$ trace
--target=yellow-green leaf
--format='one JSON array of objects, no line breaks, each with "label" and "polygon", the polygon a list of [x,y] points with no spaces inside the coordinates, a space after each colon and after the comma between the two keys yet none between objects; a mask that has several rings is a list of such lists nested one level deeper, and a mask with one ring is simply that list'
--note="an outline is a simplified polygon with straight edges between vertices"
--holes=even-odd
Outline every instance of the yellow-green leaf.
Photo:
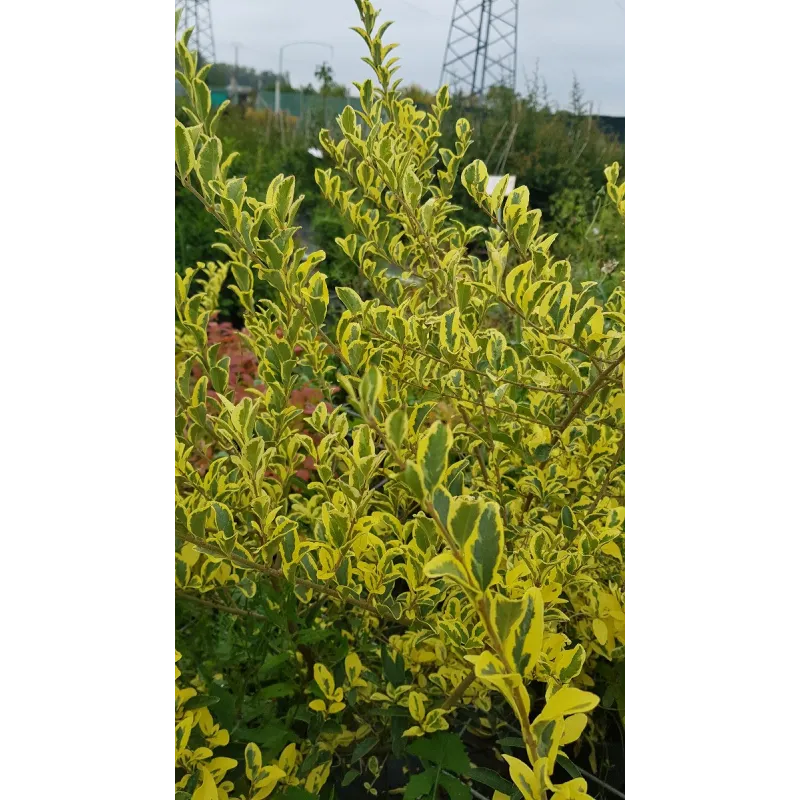
[{"label": "yellow-green leaf", "polygon": [[437,421],[420,440],[417,453],[417,461],[422,471],[423,485],[428,494],[432,493],[434,488],[439,484],[447,467],[448,455],[453,442],[453,436],[449,426],[441,422]]},{"label": "yellow-green leaf", "polygon": [[385,382],[382,372],[375,365],[370,365],[366,371],[360,383],[359,392],[364,412],[367,416],[374,417],[378,402],[380,401],[385,393]]},{"label": "yellow-green leaf", "polygon": [[177,119],[175,122],[175,156],[178,169],[182,179],[186,178],[195,166],[195,158],[193,141],[190,135],[184,126]]},{"label": "yellow-green leaf", "polygon": [[448,527],[459,546],[463,548],[469,538],[474,532],[485,503],[468,498],[455,498],[451,503]]},{"label": "yellow-green leaf", "polygon": [[600,551],[617,559],[621,562],[624,562],[624,560],[620,549],[616,542],[611,541],[606,543],[600,547]]},{"label": "yellow-green leaf", "polygon": [[317,272],[310,278],[307,296],[309,297],[310,315],[313,321],[317,327],[321,327],[326,317],[329,300],[329,296],[326,279],[326,276],[322,272]]},{"label": "yellow-green leaf", "polygon": [[597,706],[600,698],[595,694],[572,687],[562,687],[551,697],[538,717],[537,721],[551,720],[577,713],[582,713],[590,711]]},{"label": "yellow-green leaf", "polygon": [[509,771],[511,779],[522,795],[524,800],[541,800],[541,794],[537,792],[536,787],[537,785],[533,770],[529,766],[519,759],[505,754],[503,756],[509,766]]},{"label": "yellow-green leaf", "polygon": [[333,695],[335,690],[335,682],[331,673],[323,664],[317,662],[314,666],[314,675],[315,681],[325,696],[330,699]]},{"label": "yellow-green leaf", "polygon": [[536,587],[531,587],[522,598],[522,612],[514,631],[514,638],[512,656],[517,668],[524,674],[530,674],[538,662],[541,653],[544,630],[544,605],[542,591]]},{"label": "yellow-green leaf", "polygon": [[207,768],[202,766],[199,768],[201,779],[199,784],[192,795],[192,800],[218,800],[218,792],[217,787],[211,774]]},{"label": "yellow-green leaf", "polygon": [[555,665],[555,670],[561,683],[567,683],[577,676],[580,672],[585,661],[586,653],[582,645],[578,644],[574,648],[562,651],[556,660]]},{"label": "yellow-green leaf", "polygon": [[245,749],[245,770],[247,778],[252,781],[256,779],[262,764],[262,755],[260,749],[257,744],[250,742]]},{"label": "yellow-green leaf", "polygon": [[463,585],[469,585],[469,580],[467,575],[461,565],[451,553],[447,552],[439,555],[427,562],[424,568],[425,575],[431,578],[448,578],[457,582]]},{"label": "yellow-green leaf", "polygon": [[425,709],[423,696],[418,692],[412,691],[409,695],[409,711],[413,719],[417,722],[422,722],[425,718]]},{"label": "yellow-green leaf", "polygon": [[220,162],[222,151],[221,141],[216,137],[211,137],[202,146],[196,160],[196,172],[205,186],[210,181],[219,179],[220,166]]},{"label": "yellow-green leaf", "polygon": [[399,450],[404,442],[408,432],[408,418],[406,413],[401,407],[392,412],[386,419],[385,428],[388,438],[396,450]]},{"label": "yellow-green leaf", "polygon": [[363,668],[361,661],[357,653],[350,652],[345,659],[345,671],[348,681],[353,682],[358,678]]},{"label": "yellow-green leaf", "polygon": [[501,555],[504,548],[504,534],[503,525],[498,504],[492,502],[484,505],[476,527],[464,547],[465,558],[470,572],[481,589],[485,590],[498,580],[498,569]]},{"label": "yellow-green leaf", "polygon": [[587,724],[588,720],[588,716],[583,713],[579,713],[566,717],[564,721],[565,725],[563,734],[559,746],[566,745],[578,740]]},{"label": "yellow-green leaf", "polygon": [[594,634],[601,645],[605,645],[608,639],[608,629],[604,621],[598,618],[592,619],[592,626]]},{"label": "yellow-green leaf", "polygon": [[462,333],[460,319],[460,312],[456,309],[452,309],[444,313],[440,319],[439,336],[439,344],[441,348],[455,354],[461,349]]},{"label": "yellow-green leaf", "polygon": [[324,785],[328,778],[330,772],[331,762],[329,761],[324,764],[316,767],[310,772],[306,780],[305,785],[306,790],[312,794],[317,795]]},{"label": "yellow-green leaf", "polygon": [[489,651],[484,651],[478,656],[469,655],[464,658],[474,665],[476,677],[494,686],[500,690],[510,705],[515,706],[514,690],[521,690],[517,693],[524,705],[525,715],[530,712],[530,700],[528,692],[524,687],[521,675],[517,673],[507,671],[498,657]]}]

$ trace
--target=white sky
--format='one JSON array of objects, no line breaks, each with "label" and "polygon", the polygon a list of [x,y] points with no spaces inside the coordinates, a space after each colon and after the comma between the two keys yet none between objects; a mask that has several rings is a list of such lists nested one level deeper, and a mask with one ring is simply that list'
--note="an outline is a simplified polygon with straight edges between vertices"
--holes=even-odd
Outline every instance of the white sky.
[{"label": "white sky", "polygon": [[[540,75],[546,79],[551,96],[561,107],[568,105],[573,72],[577,74],[587,101],[593,102],[594,112],[613,116],[624,115],[624,0],[520,0],[518,30],[518,91],[525,88],[525,74],[531,74],[538,56]],[[348,28],[359,23],[354,0],[211,0],[217,61],[234,63],[234,43],[238,41],[240,65],[277,71],[280,46],[300,39],[326,42],[334,46],[333,66],[336,81],[350,86],[354,80],[363,80],[369,69],[359,58],[367,53],[362,40]],[[383,10],[380,19],[396,21],[387,34],[388,40],[401,43],[395,54],[401,58],[401,75],[405,83],[417,83],[431,90],[438,86],[454,0],[376,0],[376,8]],[[321,47],[299,46],[284,50],[284,69],[296,85],[312,82],[314,69],[323,60],[331,61],[329,51]]]}]

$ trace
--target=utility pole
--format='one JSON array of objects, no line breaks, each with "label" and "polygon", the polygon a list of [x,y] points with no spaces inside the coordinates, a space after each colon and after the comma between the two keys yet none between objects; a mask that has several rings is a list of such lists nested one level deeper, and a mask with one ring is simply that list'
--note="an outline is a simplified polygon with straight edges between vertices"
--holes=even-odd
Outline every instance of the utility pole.
[{"label": "utility pole", "polygon": [[326,47],[330,50],[332,61],[334,54],[334,49],[332,45],[326,43],[313,41],[298,41],[288,43],[282,46],[279,51],[279,63],[275,89],[275,114],[280,113],[280,87],[283,68],[283,51],[289,47],[299,45],[310,45]]},{"label": "utility pole", "polygon": [[234,48],[235,58],[234,69],[228,89],[229,95],[233,97],[233,104],[238,105],[239,101],[238,82],[237,77],[238,73],[239,61],[238,55],[239,51],[240,43],[234,42],[232,44]]}]

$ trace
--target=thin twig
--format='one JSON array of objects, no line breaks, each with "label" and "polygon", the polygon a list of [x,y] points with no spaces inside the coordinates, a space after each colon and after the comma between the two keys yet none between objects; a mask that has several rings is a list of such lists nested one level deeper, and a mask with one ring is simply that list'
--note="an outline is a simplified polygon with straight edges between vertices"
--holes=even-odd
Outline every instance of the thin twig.
[{"label": "thin twig", "polygon": [[562,423],[556,427],[562,434],[571,423],[592,399],[594,395],[606,380],[609,374],[613,372],[625,358],[624,350],[623,353],[616,359],[604,370],[603,370],[585,392],[583,397],[577,402]]},{"label": "thin twig", "polygon": [[618,448],[610,466],[609,467],[603,483],[600,488],[596,497],[586,513],[587,516],[591,515],[596,509],[606,492],[610,483],[612,473],[617,466],[624,451],[625,443],[625,435],[623,431],[622,437],[619,443]]},{"label": "thin twig", "polygon": [[441,707],[444,710],[448,710],[460,701],[465,692],[477,677],[474,671],[471,671],[458,685],[445,700]]},{"label": "thin twig", "polygon": [[194,603],[235,615],[251,617],[266,622],[272,621],[267,617],[260,614],[233,606],[226,605],[203,599],[185,591],[176,589],[175,594]]}]

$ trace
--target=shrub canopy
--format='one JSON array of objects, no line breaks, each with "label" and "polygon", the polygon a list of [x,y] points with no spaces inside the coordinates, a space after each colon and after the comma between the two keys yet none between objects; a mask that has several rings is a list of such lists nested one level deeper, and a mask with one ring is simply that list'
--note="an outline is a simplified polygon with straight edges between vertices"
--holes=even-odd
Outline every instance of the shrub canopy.
[{"label": "shrub canopy", "polygon": [[[176,174],[218,223],[223,263],[176,275],[176,578],[178,593],[243,624],[240,677],[215,676],[214,655],[198,646],[189,660],[194,682],[176,685],[176,763],[180,796],[194,799],[321,795],[358,777],[371,794],[388,760],[416,754],[425,769],[410,781],[406,797],[430,792],[435,783],[458,798],[457,774],[532,800],[588,798],[585,779],[555,780],[556,759],[581,737],[600,698],[592,689],[624,656],[624,290],[620,287],[602,304],[592,282],[573,285],[570,264],[550,255],[555,235],[542,231],[525,186],[505,194],[505,179],[488,195],[484,163],[466,160],[472,133],[467,119],[457,120],[453,149],[438,146],[449,93],[443,86],[428,112],[400,93],[396,59],[370,1],[356,0],[373,78],[357,85],[363,111],[345,108],[336,131],[319,134],[330,165],[317,171],[319,189],[350,227],[336,242],[375,292],[372,300],[343,285],[330,294],[321,253],[297,246],[295,220],[301,201],[291,176],[277,175],[262,198],[249,196],[245,177],[230,177],[233,155],[224,153],[204,76],[184,34],[175,47],[187,96],[186,123],[176,120]],[[252,386],[231,385],[229,355],[208,340],[221,280],[229,269],[245,321],[242,343],[257,365]],[[503,747],[509,778],[471,767],[452,731],[455,727]],[[235,740],[248,743],[230,755],[233,735],[214,718],[225,709],[225,680],[239,685]],[[468,228],[456,220],[452,193],[460,181],[485,222]],[[624,214],[624,188],[615,165],[608,170],[609,194]],[[323,397],[306,415],[292,400],[308,386]],[[270,284],[272,295],[257,304],[253,292],[255,275]],[[249,715],[243,714],[245,696],[257,698]]]}]

